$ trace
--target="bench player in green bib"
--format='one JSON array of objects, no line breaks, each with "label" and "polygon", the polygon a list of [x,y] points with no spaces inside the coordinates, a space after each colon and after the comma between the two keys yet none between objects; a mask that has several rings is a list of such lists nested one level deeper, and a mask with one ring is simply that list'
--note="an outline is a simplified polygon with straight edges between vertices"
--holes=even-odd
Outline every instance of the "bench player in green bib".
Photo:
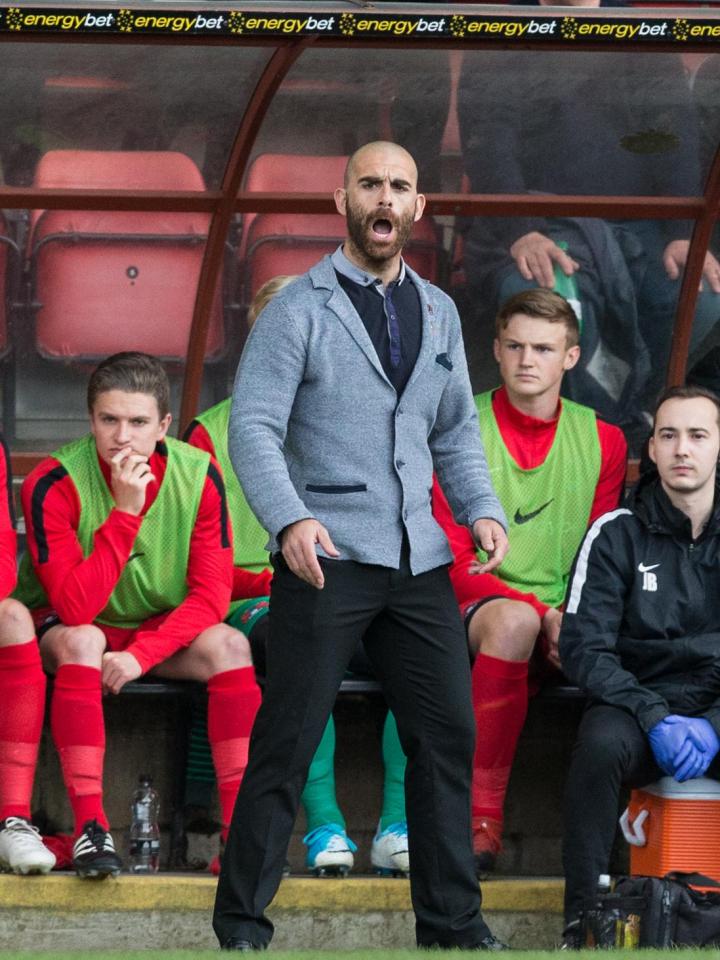
[{"label": "bench player in green bib", "polygon": [[208,732],[218,784],[223,825],[226,829],[246,764],[249,736],[260,699],[246,636],[224,623],[232,586],[232,538],[222,477],[216,462],[206,453],[167,436],[170,423],[168,378],[160,362],[144,353],[128,352],[114,355],[97,366],[87,386],[91,433],[58,449],[29,475],[21,489],[29,543],[15,592],[33,611],[45,670],[55,675],[51,713],[51,728],[75,820],[74,867],[81,877],[117,875],[121,868],[103,806],[102,771],[105,741],[101,694],[117,694],[126,683],[148,672],[164,678],[206,681],[208,688]]},{"label": "bench player in green bib", "polygon": [[[268,568],[267,535],[248,505],[229,459],[227,439],[231,397],[194,418],[183,438],[191,444],[207,451],[216,458],[224,476],[229,513],[233,522],[234,576],[231,611],[227,621],[248,636],[256,669],[261,685],[265,670],[270,582],[273,572]],[[304,841],[307,847],[306,865],[317,876],[346,875],[354,864],[355,843],[347,836],[345,820],[337,800],[334,774],[335,726],[331,716],[308,773],[308,779],[301,800],[306,817],[307,831]],[[371,861],[373,868],[385,875],[409,873],[404,782],[406,762],[392,713],[388,711],[382,735],[382,751],[384,772],[382,808],[377,832],[372,844]],[[270,299],[296,278],[292,276],[277,276],[259,289],[249,309],[248,320],[250,326]],[[375,676],[367,658],[360,649],[349,667],[357,676]],[[215,872],[216,861],[210,866]]]},{"label": "bench player in green bib", "polygon": [[504,800],[516,746],[526,716],[529,690],[535,692],[541,681],[559,668],[557,645],[566,587],[575,553],[590,522],[618,504],[624,482],[627,448],[621,430],[597,418],[594,410],[559,397],[564,372],[576,364],[580,355],[578,321],[570,305],[555,292],[537,288],[513,296],[499,310],[494,349],[503,384],[499,389],[478,395],[475,400],[492,482],[508,518],[510,551],[495,573],[475,575],[477,550],[467,530],[457,525],[436,481],[434,492],[434,513],[448,535],[455,558],[450,576],[465,620],[473,666],[472,693],[477,729],[472,791],[473,841],[478,877],[492,870],[501,847]]}]

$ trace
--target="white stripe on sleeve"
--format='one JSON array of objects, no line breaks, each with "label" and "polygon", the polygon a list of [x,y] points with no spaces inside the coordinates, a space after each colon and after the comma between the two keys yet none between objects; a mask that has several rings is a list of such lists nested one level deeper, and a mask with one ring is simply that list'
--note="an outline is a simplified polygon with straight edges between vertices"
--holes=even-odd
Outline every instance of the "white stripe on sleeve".
[{"label": "white stripe on sleeve", "polygon": [[628,515],[633,512],[625,508],[619,508],[601,516],[595,521],[587,533],[580,549],[571,588],[569,601],[565,612],[572,614],[576,613],[580,603],[582,591],[586,581],[589,556],[592,545],[606,523],[622,515]]}]

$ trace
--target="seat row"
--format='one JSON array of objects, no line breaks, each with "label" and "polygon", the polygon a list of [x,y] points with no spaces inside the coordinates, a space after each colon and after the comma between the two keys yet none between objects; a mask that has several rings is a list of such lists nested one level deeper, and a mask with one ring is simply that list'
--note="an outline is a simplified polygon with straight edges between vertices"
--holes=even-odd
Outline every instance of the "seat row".
[{"label": "seat row", "polygon": [[[36,210],[20,214],[0,214],[0,288],[6,292],[0,303],[0,356],[9,366],[13,351],[52,361],[91,363],[120,349],[141,349],[171,363],[182,363],[187,352],[197,288],[210,221],[207,213],[100,210]],[[212,308],[205,352],[206,363],[217,362],[234,354],[244,338],[238,320],[259,287],[274,275],[301,273],[344,240],[346,223],[340,215],[250,214],[236,220],[228,239],[224,266]],[[176,151],[113,151],[55,150],[45,153],[37,167],[32,185],[45,189],[205,191],[203,178],[193,159]],[[244,185],[248,192],[330,192],[342,182],[347,157],[264,154],[254,159]],[[437,279],[439,244],[434,224],[428,219],[419,222],[408,250],[408,261],[426,278]],[[9,438],[14,433],[14,398],[5,390],[4,429]]]}]

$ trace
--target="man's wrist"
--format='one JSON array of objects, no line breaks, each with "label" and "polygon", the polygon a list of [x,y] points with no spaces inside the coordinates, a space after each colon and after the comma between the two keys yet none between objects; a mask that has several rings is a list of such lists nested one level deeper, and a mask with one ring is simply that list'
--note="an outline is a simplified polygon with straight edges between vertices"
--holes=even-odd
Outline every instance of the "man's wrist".
[{"label": "man's wrist", "polygon": [[480,545],[475,534],[475,524],[482,521],[497,523],[506,533],[507,531],[505,517],[499,518],[495,516],[484,515],[478,516],[469,522],[469,527],[472,537],[478,547]]},{"label": "man's wrist", "polygon": [[162,660],[155,662],[151,660],[147,660],[136,647],[136,645],[139,641],[139,636],[136,636],[136,640],[122,652],[129,654],[136,662],[140,671],[140,676],[142,676],[148,672],[152,667],[157,665],[157,662],[162,662]]},{"label": "man's wrist", "polygon": [[127,511],[115,504],[112,509],[111,516],[114,515],[115,519],[123,522],[130,523],[135,527],[139,527],[142,521],[142,515]]},{"label": "man's wrist", "polygon": [[288,529],[298,523],[302,522],[306,520],[316,520],[316,518],[312,516],[305,516],[286,524],[277,534],[276,537],[277,542],[280,548],[282,548],[282,541],[285,534]]},{"label": "man's wrist", "polygon": [[658,724],[671,715],[669,707],[665,705],[656,705],[643,711],[639,711],[636,715],[636,719],[642,730],[647,734]]},{"label": "man's wrist", "polygon": [[702,715],[702,718],[706,720],[712,727],[716,734],[720,737],[720,711],[713,710]]}]

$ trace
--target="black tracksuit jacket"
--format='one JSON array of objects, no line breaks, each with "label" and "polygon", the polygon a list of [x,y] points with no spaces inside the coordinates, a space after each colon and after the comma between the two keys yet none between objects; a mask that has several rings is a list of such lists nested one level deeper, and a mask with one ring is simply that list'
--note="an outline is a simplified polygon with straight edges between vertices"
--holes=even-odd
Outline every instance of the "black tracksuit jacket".
[{"label": "black tracksuit jacket", "polygon": [[578,552],[570,579],[560,639],[560,655],[565,675],[597,701],[622,708],[632,714],[646,733],[667,715],[704,716],[720,735],[720,498],[717,487],[712,516],[700,537],[693,542],[689,518],[672,505],[655,473],[641,479],[628,498],[627,506],[602,516],[590,528]]}]

